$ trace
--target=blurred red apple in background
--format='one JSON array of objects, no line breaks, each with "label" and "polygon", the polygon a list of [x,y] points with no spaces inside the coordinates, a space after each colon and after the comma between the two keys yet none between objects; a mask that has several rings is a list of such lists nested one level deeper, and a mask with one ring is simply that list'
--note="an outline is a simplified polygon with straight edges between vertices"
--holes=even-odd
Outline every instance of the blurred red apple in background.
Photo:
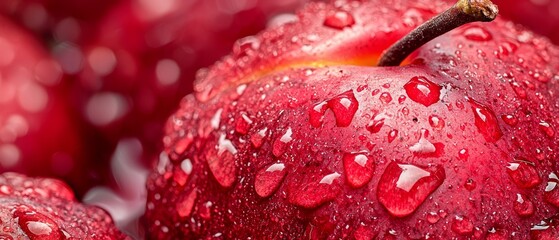
[{"label": "blurred red apple in background", "polygon": [[16,171],[34,176],[54,176],[65,180],[82,195],[89,187],[102,183],[101,178],[107,178],[108,171],[88,156],[81,134],[80,125],[68,103],[67,90],[64,85],[62,69],[56,61],[48,55],[45,49],[27,33],[5,19],[0,17],[0,79],[0,171]]},{"label": "blurred red apple in background", "polygon": [[555,0],[495,0],[494,2],[498,5],[501,15],[525,26],[531,29],[535,32],[541,34],[550,38],[555,44],[559,44],[559,1]]},{"label": "blurred red apple in background", "polygon": [[[328,4],[312,3],[301,10],[296,21],[264,31],[253,38],[241,40],[231,54],[198,75],[194,93],[183,98],[180,109],[167,121],[164,152],[148,180],[148,200],[146,208],[146,226],[149,238],[160,239],[220,238],[263,239],[554,239],[559,238],[558,133],[559,48],[522,27],[500,18],[488,24],[474,23],[458,28],[437,38],[418,49],[404,66],[373,67],[384,50],[427,19],[449,7],[441,1],[419,0],[413,1],[397,0],[341,1]],[[430,29],[445,29],[447,23],[466,18],[440,20]],[[461,5],[487,3],[482,0],[460,0]],[[429,35],[422,32],[415,35],[419,38]],[[486,11],[492,13],[497,9],[489,6]]]}]

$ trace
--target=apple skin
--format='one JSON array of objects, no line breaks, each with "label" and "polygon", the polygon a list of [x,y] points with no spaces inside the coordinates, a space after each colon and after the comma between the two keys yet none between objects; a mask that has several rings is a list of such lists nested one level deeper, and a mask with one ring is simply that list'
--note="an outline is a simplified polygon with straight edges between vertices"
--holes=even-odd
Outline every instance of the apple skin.
[{"label": "apple skin", "polygon": [[198,75],[194,94],[184,97],[179,110],[167,121],[164,151],[149,178],[145,222],[149,237],[156,239],[192,238],[319,239],[468,239],[553,239],[559,236],[556,224],[558,211],[557,175],[557,98],[559,62],[559,49],[544,39],[521,27],[500,19],[490,23],[474,23],[454,30],[430,42],[416,51],[403,67],[374,67],[375,60],[385,49],[420,23],[450,6],[429,1],[372,1],[356,2],[337,1],[333,4],[311,3],[299,12],[298,21],[269,29],[248,41],[240,41],[229,56]]},{"label": "apple skin", "polygon": [[93,237],[97,239],[129,239],[114,226],[109,215],[102,209],[77,203],[71,189],[66,184],[59,180],[44,178],[32,178],[14,173],[2,173],[0,177],[0,226],[3,230],[0,234],[0,238],[5,239],[83,239]]},{"label": "apple skin", "polygon": [[555,29],[559,29],[559,2],[551,0],[522,0],[513,2],[504,0],[495,0],[494,3],[498,5],[500,12],[503,16],[523,25],[542,35],[549,37],[552,42],[559,45],[559,32]]}]

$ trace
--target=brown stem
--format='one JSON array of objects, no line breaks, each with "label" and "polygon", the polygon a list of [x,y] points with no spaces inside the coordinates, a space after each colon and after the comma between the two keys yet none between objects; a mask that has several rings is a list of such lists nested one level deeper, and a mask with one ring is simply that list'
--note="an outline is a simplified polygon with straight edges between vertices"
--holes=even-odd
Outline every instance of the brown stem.
[{"label": "brown stem", "polygon": [[377,65],[378,66],[399,66],[406,57],[421,46],[433,39],[451,30],[468,23],[480,21],[487,22],[494,20],[498,13],[498,8],[489,0],[458,0],[456,4],[447,10],[424,23],[394,44],[390,48],[384,52]]}]

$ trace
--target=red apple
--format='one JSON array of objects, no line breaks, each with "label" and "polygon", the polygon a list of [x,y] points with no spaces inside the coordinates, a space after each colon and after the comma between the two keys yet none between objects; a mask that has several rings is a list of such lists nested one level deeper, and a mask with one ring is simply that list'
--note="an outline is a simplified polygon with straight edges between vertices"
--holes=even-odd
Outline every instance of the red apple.
[{"label": "red apple", "polygon": [[[146,219],[149,237],[156,239],[194,238],[321,239],[556,239],[559,201],[557,154],[559,150],[557,132],[559,109],[556,96],[559,82],[559,48],[522,27],[500,19],[490,23],[472,23],[443,35],[416,50],[401,67],[374,67],[380,55],[390,46],[420,24],[449,7],[448,3],[428,1],[370,0],[366,1],[336,1],[331,4],[311,3],[299,12],[297,21],[268,29],[254,37],[239,41],[230,55],[198,75],[194,94],[184,97],[179,110],[167,121],[164,152],[148,180],[148,197]],[[484,1],[461,1],[462,5]]]},{"label": "red apple", "polygon": [[72,111],[67,103],[67,89],[64,84],[62,69],[33,38],[4,18],[0,18],[0,80],[0,172],[9,171],[15,171],[34,176],[52,176],[63,179],[67,182],[82,195],[88,188],[99,183],[101,178],[109,172],[93,161],[87,161],[89,155],[84,146],[81,137],[81,130]]},{"label": "red apple", "polygon": [[524,25],[533,30],[533,31],[546,36],[550,38],[555,44],[559,44],[559,32],[556,30],[559,29],[559,1],[551,0],[519,0],[515,1],[499,0],[495,0],[495,4],[499,4],[499,9],[503,16]]},{"label": "red apple", "polygon": [[129,239],[113,226],[110,216],[101,209],[77,203],[71,189],[64,183],[55,179],[39,178],[32,178],[13,173],[5,173],[0,175],[0,228],[0,239],[121,239]]}]

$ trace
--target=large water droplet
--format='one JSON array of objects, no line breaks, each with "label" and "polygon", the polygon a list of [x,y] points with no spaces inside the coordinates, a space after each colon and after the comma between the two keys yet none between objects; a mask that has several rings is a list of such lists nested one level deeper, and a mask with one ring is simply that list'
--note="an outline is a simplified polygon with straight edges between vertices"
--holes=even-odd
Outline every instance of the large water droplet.
[{"label": "large water droplet", "polygon": [[373,111],[373,116],[369,123],[367,124],[366,129],[372,133],[378,133],[381,129],[384,124],[384,121],[386,117],[387,116],[383,114],[379,114],[378,111]]},{"label": "large water droplet", "polygon": [[513,162],[509,163],[507,167],[507,172],[517,187],[522,188],[531,188],[541,183],[541,179],[537,171],[532,163],[525,160],[520,160]]},{"label": "large water droplet", "polygon": [[513,206],[514,210],[519,216],[524,217],[528,217],[534,214],[534,205],[532,201],[528,199],[523,195],[521,194],[517,194],[517,198]]},{"label": "large water droplet", "polygon": [[285,164],[281,163],[274,163],[269,166],[262,169],[258,172],[255,178],[255,190],[257,194],[261,197],[267,197],[272,195],[278,189],[284,178],[286,174]]},{"label": "large water droplet", "polygon": [[479,103],[474,100],[469,98],[468,100],[471,105],[474,114],[475,124],[480,133],[482,134],[487,142],[495,142],[501,138],[502,132],[500,128],[496,117],[493,111],[486,106]]},{"label": "large water droplet", "polygon": [[336,122],[337,127],[346,127],[350,125],[356,112],[358,108],[358,102],[354,95],[353,90],[349,90],[333,98],[328,101],[328,106],[333,112],[335,116]]},{"label": "large water droplet", "polygon": [[469,40],[476,41],[488,41],[492,39],[492,36],[490,32],[484,28],[477,26],[473,26],[464,30],[464,37]]},{"label": "large water droplet", "polygon": [[31,239],[64,239],[64,235],[60,230],[58,224],[52,219],[43,214],[35,212],[24,205],[17,207],[13,214],[13,217],[18,219],[18,224],[25,234]]},{"label": "large water droplet", "polygon": [[374,165],[373,161],[369,158],[367,154],[363,152],[358,152],[354,153],[345,153],[343,157],[343,163],[347,182],[351,187],[358,188],[362,187],[369,183],[372,178],[374,169]]},{"label": "large water droplet", "polygon": [[287,196],[290,203],[305,208],[314,208],[319,206],[324,203],[331,201],[336,198],[340,191],[340,174],[336,172],[328,174],[326,174],[315,168],[304,169],[303,171],[293,175],[287,185]]},{"label": "large water droplet", "polygon": [[526,99],[527,97],[527,93],[524,87],[522,86],[517,82],[514,81],[510,83],[513,89],[517,96],[521,99]]},{"label": "large water droplet", "polygon": [[465,236],[470,235],[473,233],[474,228],[473,224],[469,218],[461,216],[455,216],[451,224],[451,228],[453,232],[457,233],[457,234]]},{"label": "large water droplet", "polygon": [[207,161],[210,169],[213,175],[220,185],[226,188],[232,186],[235,181],[236,177],[236,173],[235,156],[234,156],[237,152],[237,150],[230,140],[226,139],[223,133],[218,140],[218,144],[216,148],[212,148],[207,154]]},{"label": "large water droplet", "polygon": [[268,128],[264,128],[259,131],[251,135],[250,140],[252,144],[255,148],[259,148],[262,146],[264,138],[266,137],[267,132]]},{"label": "large water droplet", "polygon": [[251,125],[254,122],[245,114],[241,114],[241,116],[236,120],[235,131],[240,134],[244,135],[247,134],[250,129]]},{"label": "large water droplet", "polygon": [[387,167],[380,179],[378,184],[377,193],[380,202],[388,211],[392,215],[396,217],[404,217],[409,215],[415,211],[425,200],[432,193],[442,184],[446,176],[444,169],[440,166],[435,166],[427,168],[422,168],[409,164],[398,164],[392,161]]},{"label": "large water droplet", "polygon": [[340,30],[346,27],[350,27],[356,23],[352,14],[348,12],[340,10],[337,11],[333,12],[332,12],[327,15],[324,22],[324,25],[335,29],[340,29]]},{"label": "large water droplet", "polygon": [[501,118],[506,124],[513,127],[517,125],[518,124],[518,120],[515,116],[511,115],[502,115]]},{"label": "large water droplet", "polygon": [[416,102],[421,104],[425,106],[429,106],[439,101],[440,96],[441,86],[428,80],[427,78],[421,76],[419,77],[413,77],[409,82],[404,85],[404,88],[409,98]]},{"label": "large water droplet", "polygon": [[254,52],[259,49],[261,41],[256,37],[252,36],[249,36],[244,38],[237,40],[233,46],[233,54],[237,57],[241,57],[246,56]]}]

